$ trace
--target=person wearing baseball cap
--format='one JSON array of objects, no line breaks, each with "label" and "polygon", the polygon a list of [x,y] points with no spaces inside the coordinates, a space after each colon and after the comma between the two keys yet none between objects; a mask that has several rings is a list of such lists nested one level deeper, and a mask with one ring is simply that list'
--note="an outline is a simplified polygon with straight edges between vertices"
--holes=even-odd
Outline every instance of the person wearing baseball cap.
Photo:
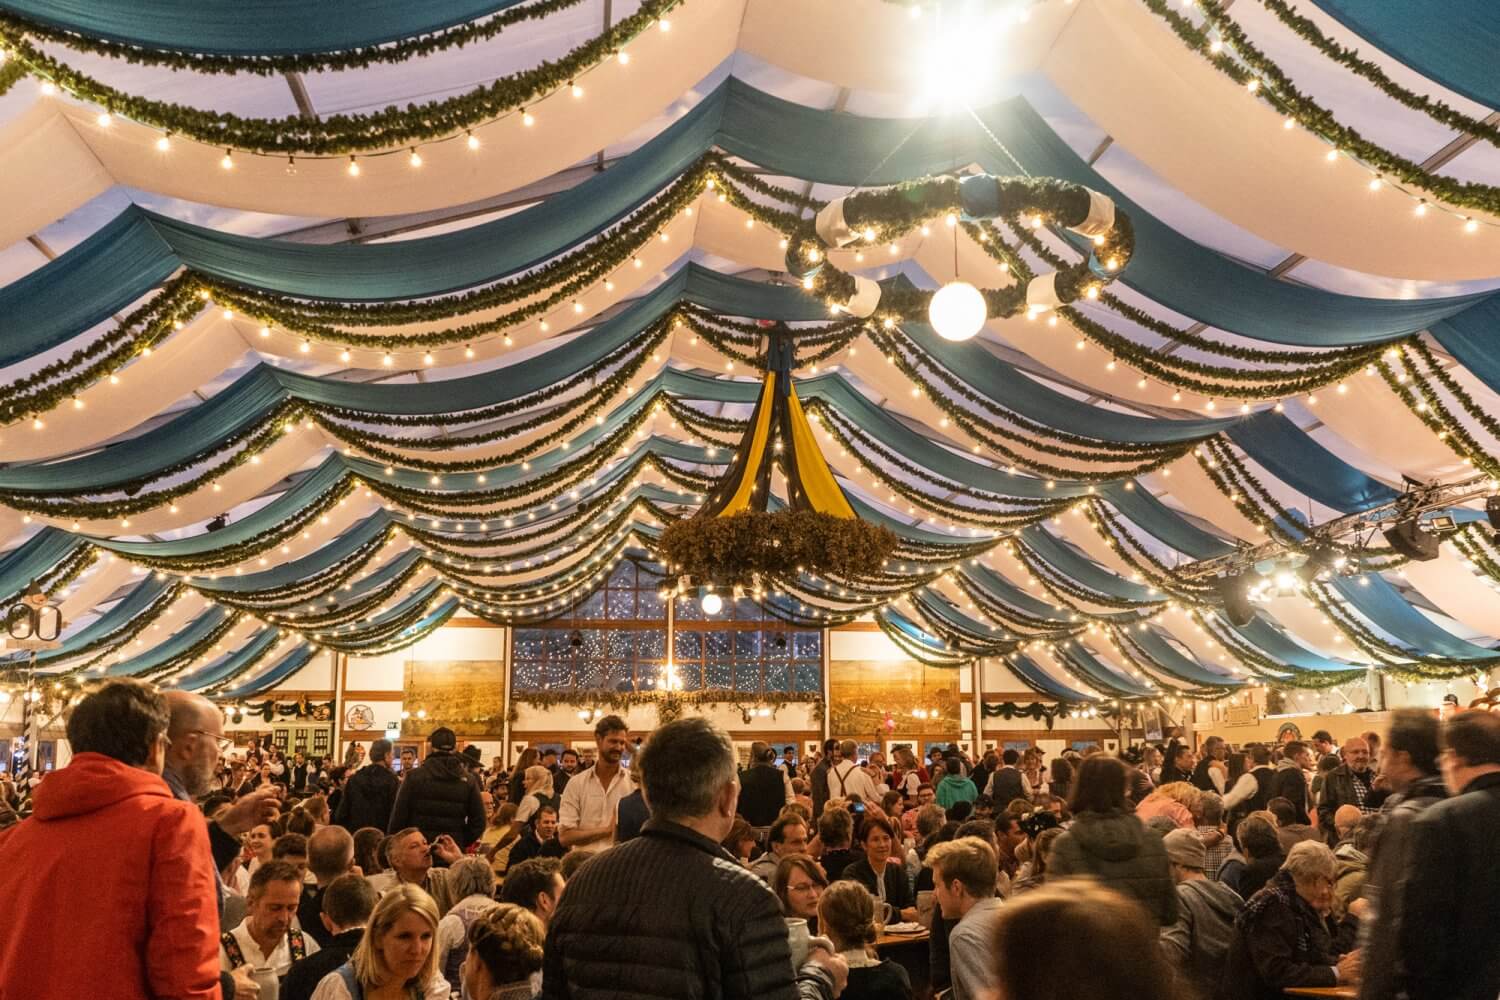
[{"label": "person wearing baseball cap", "polygon": [[483,834],[487,821],[479,785],[469,774],[465,756],[455,753],[456,737],[450,728],[438,727],[429,737],[431,751],[421,765],[411,772],[401,783],[387,828],[387,832],[394,833],[412,827],[420,830],[435,847],[444,846],[442,838],[450,838],[460,852]]},{"label": "person wearing baseball cap", "polygon": [[1245,903],[1237,893],[1222,883],[1208,879],[1205,874],[1206,848],[1197,831],[1192,829],[1176,829],[1163,838],[1178,898],[1178,918],[1174,924],[1162,929],[1160,937],[1164,953],[1181,975],[1195,984],[1201,996],[1216,995],[1234,932],[1234,921]]}]

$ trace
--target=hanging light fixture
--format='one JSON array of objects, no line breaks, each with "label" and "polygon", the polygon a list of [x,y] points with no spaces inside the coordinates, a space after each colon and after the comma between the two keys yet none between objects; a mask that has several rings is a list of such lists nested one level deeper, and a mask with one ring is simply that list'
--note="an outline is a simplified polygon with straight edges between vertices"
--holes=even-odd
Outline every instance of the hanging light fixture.
[{"label": "hanging light fixture", "polygon": [[717,594],[709,590],[703,594],[700,600],[700,605],[705,614],[712,615],[716,615],[722,610],[723,604],[722,598]]},{"label": "hanging light fixture", "polygon": [[952,341],[965,341],[975,336],[982,328],[987,317],[987,308],[982,294],[971,284],[961,281],[954,281],[945,285],[934,294],[929,304],[929,321],[936,332],[945,339]]}]

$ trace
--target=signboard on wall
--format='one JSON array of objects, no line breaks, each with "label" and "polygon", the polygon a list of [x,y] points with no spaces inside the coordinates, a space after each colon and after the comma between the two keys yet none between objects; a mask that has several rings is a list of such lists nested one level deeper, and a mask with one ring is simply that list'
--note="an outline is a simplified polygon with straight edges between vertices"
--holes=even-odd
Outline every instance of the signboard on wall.
[{"label": "signboard on wall", "polygon": [[[405,723],[405,735],[425,737],[438,727],[447,727],[464,736],[477,739],[499,739],[503,736],[504,706],[504,662],[499,660],[407,660],[404,669],[403,698],[406,706],[412,713]],[[425,717],[418,718],[418,710],[425,711]]]}]

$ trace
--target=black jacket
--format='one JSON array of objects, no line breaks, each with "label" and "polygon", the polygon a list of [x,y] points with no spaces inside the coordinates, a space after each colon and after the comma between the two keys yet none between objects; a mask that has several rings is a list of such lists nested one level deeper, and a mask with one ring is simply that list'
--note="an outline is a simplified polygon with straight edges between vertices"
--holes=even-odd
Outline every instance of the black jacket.
[{"label": "black jacket", "polygon": [[765,764],[757,764],[740,773],[741,789],[738,804],[738,811],[752,827],[769,827],[774,823],[786,801],[784,772],[773,766]]},{"label": "black jacket", "polygon": [[482,835],[487,821],[478,783],[469,773],[462,759],[450,751],[435,751],[401,782],[387,828],[390,834],[415,825],[430,841],[443,834],[449,834],[462,850]]},{"label": "black jacket", "polygon": [[298,923],[305,934],[317,942],[320,949],[328,946],[334,937],[326,929],[321,919],[321,909],[325,888],[319,888],[312,884],[304,884],[297,912]]},{"label": "black jacket", "polygon": [[988,788],[979,790],[987,791],[995,805],[996,811],[1001,812],[1016,798],[1026,799],[1030,797],[1026,793],[1021,772],[1015,767],[1007,765],[993,771],[987,783]]},{"label": "black jacket", "polygon": [[1071,827],[1056,840],[1048,865],[1048,877],[1091,876],[1106,886],[1140,902],[1160,926],[1171,926],[1178,917],[1178,901],[1161,835],[1148,828],[1132,813],[1121,811],[1105,813],[1083,811],[1076,816]]},{"label": "black jacket", "polygon": [[639,836],[644,825],[651,815],[645,801],[641,789],[638,787],[628,795],[621,799],[617,810],[616,843],[623,843]]},{"label": "black jacket", "polygon": [[832,981],[820,972],[793,973],[786,925],[774,893],[715,842],[681,825],[654,819],[647,823],[640,837],[599,854],[576,873],[550,923],[545,946],[543,1000],[598,1000],[626,996],[639,1000],[773,1000],[832,999]]},{"label": "black jacket", "polygon": [[1441,776],[1431,775],[1414,782],[1402,792],[1389,798],[1382,810],[1381,822],[1369,858],[1367,877],[1361,896],[1367,900],[1369,909],[1361,923],[1361,944],[1362,950],[1360,996],[1363,1000],[1385,1000],[1395,994],[1397,944],[1403,919],[1401,905],[1407,879],[1423,877],[1422,871],[1411,868],[1406,854],[1410,849],[1411,823],[1430,806],[1447,796]]},{"label": "black jacket", "polygon": [[[885,900],[896,911],[916,905],[903,868],[899,863],[888,861],[883,874],[886,894]],[[860,882],[878,901],[879,897],[875,872],[866,857],[862,856],[845,868],[840,878]],[[900,922],[899,912],[892,916],[892,922]]]},{"label": "black jacket", "polygon": [[321,979],[349,961],[363,934],[362,927],[344,932],[332,939],[330,944],[320,945],[320,950],[294,963],[280,987],[279,1000],[309,1000]]},{"label": "black jacket", "polygon": [[[1319,828],[1326,832],[1332,844],[1335,830],[1334,815],[1340,805],[1359,805],[1354,788],[1355,779],[1346,763],[1326,774],[1320,790],[1316,808]],[[1373,805],[1373,787],[1366,792],[1366,805]],[[1373,784],[1374,773],[1365,771],[1367,781]]]},{"label": "black jacket", "polygon": [[1285,987],[1329,987],[1335,985],[1337,958],[1353,946],[1354,926],[1350,920],[1338,925],[1330,919],[1321,918],[1296,892],[1289,873],[1281,872],[1249,902],[1236,920],[1234,937],[1226,960],[1221,995],[1228,1000],[1283,1000]]},{"label": "black jacket", "polygon": [[544,843],[538,840],[533,829],[529,825],[516,840],[510,850],[507,870],[524,861],[537,857],[561,858],[567,851],[555,835]]},{"label": "black jacket", "polygon": [[810,777],[811,795],[815,820],[820,816],[829,798],[828,773],[830,766],[830,761],[826,757],[813,768]]},{"label": "black jacket", "polygon": [[1476,777],[1459,795],[1431,805],[1412,821],[1405,863],[1411,873],[1400,896],[1402,917],[1396,948],[1396,986],[1411,1000],[1493,1000],[1500,990],[1500,869],[1500,772]]},{"label": "black jacket", "polygon": [[395,801],[400,780],[384,763],[366,765],[349,777],[334,815],[334,822],[352,833],[364,827],[372,827],[382,830],[387,829]]},{"label": "black jacket", "polygon": [[846,989],[840,996],[840,1000],[910,1000],[913,996],[909,975],[904,967],[889,958],[874,965],[850,969]]},{"label": "black jacket", "polygon": [[1280,797],[1287,798],[1297,810],[1302,822],[1307,822],[1311,817],[1308,787],[1308,783],[1300,766],[1294,765],[1290,767],[1280,767],[1275,770],[1271,788],[1271,798]]}]

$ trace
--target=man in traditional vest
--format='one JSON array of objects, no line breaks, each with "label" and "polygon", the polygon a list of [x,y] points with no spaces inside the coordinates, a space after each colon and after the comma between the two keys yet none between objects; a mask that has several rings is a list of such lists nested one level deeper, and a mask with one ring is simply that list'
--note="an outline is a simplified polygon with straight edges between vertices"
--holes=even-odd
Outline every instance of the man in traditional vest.
[{"label": "man in traditional vest", "polygon": [[292,926],[302,895],[303,879],[294,865],[281,861],[271,861],[261,866],[251,878],[245,919],[232,930],[220,935],[220,965],[225,972],[247,967],[254,973],[270,972],[279,980],[285,977],[293,963],[318,950],[317,942]]}]

